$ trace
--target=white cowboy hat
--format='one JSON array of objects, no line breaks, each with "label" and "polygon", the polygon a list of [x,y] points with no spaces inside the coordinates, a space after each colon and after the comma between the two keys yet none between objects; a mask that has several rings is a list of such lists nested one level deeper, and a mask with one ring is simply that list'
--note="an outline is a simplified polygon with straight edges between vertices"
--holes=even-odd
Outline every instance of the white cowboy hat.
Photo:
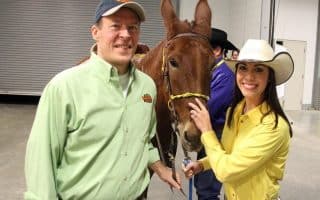
[{"label": "white cowboy hat", "polygon": [[236,64],[242,62],[256,62],[264,64],[268,66],[273,69],[275,73],[276,85],[279,85],[285,82],[290,78],[293,73],[294,69],[294,65],[293,60],[289,53],[283,49],[280,51],[275,53],[270,45],[264,40],[249,39],[244,45],[240,51],[239,56],[237,60],[232,60],[226,59],[225,61],[231,70],[235,72]]}]

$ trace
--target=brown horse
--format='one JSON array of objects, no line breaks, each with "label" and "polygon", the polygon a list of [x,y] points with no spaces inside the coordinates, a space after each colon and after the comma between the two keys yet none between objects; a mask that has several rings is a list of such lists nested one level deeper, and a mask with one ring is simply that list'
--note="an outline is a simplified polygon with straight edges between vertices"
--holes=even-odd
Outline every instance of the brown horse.
[{"label": "brown horse", "polygon": [[176,127],[182,146],[185,151],[196,151],[201,150],[200,133],[190,118],[188,102],[193,101],[198,98],[205,103],[209,95],[210,72],[214,62],[212,51],[209,41],[211,34],[211,11],[209,6],[207,0],[199,0],[196,7],[194,21],[190,23],[186,21],[180,21],[177,16],[170,0],[161,0],[161,12],[166,30],[166,39],[160,42],[155,48],[148,52],[144,58],[138,64],[138,68],[153,78],[157,87],[157,99],[156,110],[158,123],[157,126],[157,132],[162,152],[167,153],[163,155],[167,165],[170,166],[168,151],[175,156],[177,144],[177,138],[173,130]]}]

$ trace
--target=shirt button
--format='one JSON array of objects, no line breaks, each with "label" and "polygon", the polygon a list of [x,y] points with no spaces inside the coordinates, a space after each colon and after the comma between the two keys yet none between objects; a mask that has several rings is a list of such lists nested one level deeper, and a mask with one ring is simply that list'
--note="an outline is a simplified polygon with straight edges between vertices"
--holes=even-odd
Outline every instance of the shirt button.
[{"label": "shirt button", "polygon": [[125,127],[123,128],[125,133],[128,133],[128,129],[129,128]]}]

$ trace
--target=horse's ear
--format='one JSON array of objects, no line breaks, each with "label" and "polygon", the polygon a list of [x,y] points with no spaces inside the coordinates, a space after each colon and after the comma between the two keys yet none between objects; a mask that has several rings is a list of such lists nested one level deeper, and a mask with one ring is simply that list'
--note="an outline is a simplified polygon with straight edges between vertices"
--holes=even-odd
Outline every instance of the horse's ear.
[{"label": "horse's ear", "polygon": [[175,36],[176,35],[180,33],[188,32],[190,26],[188,23],[180,21],[180,20],[177,16],[173,6],[171,2],[171,0],[161,0],[161,12],[164,22],[165,27],[167,31],[167,40],[169,40]]},{"label": "horse's ear", "polygon": [[164,25],[167,31],[167,38],[168,40],[175,36],[176,35],[176,31],[175,28],[176,28],[175,24],[177,24],[179,20],[176,15],[175,11],[171,2],[171,0],[161,0],[161,13],[164,21]]},{"label": "horse's ear", "polygon": [[212,16],[211,10],[208,4],[207,0],[199,0],[196,7],[195,14],[195,19],[193,28],[193,32],[203,35],[209,38],[210,40],[211,34],[211,14]]}]

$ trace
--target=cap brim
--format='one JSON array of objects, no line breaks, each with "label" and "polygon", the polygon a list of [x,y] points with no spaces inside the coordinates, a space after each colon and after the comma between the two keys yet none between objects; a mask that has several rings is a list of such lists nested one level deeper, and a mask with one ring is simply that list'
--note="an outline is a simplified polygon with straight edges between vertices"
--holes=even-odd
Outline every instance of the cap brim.
[{"label": "cap brim", "polygon": [[119,10],[121,8],[128,8],[132,10],[132,11],[136,13],[139,18],[141,22],[145,21],[145,13],[143,7],[139,4],[135,2],[125,2],[127,3],[123,3],[110,9],[101,15],[102,16],[108,16],[113,14]]},{"label": "cap brim", "polygon": [[277,54],[276,54],[272,60],[266,61],[243,60],[237,60],[225,59],[226,64],[227,64],[232,71],[235,72],[235,68],[237,63],[242,62],[256,62],[265,64],[272,68],[275,72],[276,85],[279,85],[287,81],[292,75],[294,71],[294,63],[292,58],[289,53],[285,52],[281,52]]}]

